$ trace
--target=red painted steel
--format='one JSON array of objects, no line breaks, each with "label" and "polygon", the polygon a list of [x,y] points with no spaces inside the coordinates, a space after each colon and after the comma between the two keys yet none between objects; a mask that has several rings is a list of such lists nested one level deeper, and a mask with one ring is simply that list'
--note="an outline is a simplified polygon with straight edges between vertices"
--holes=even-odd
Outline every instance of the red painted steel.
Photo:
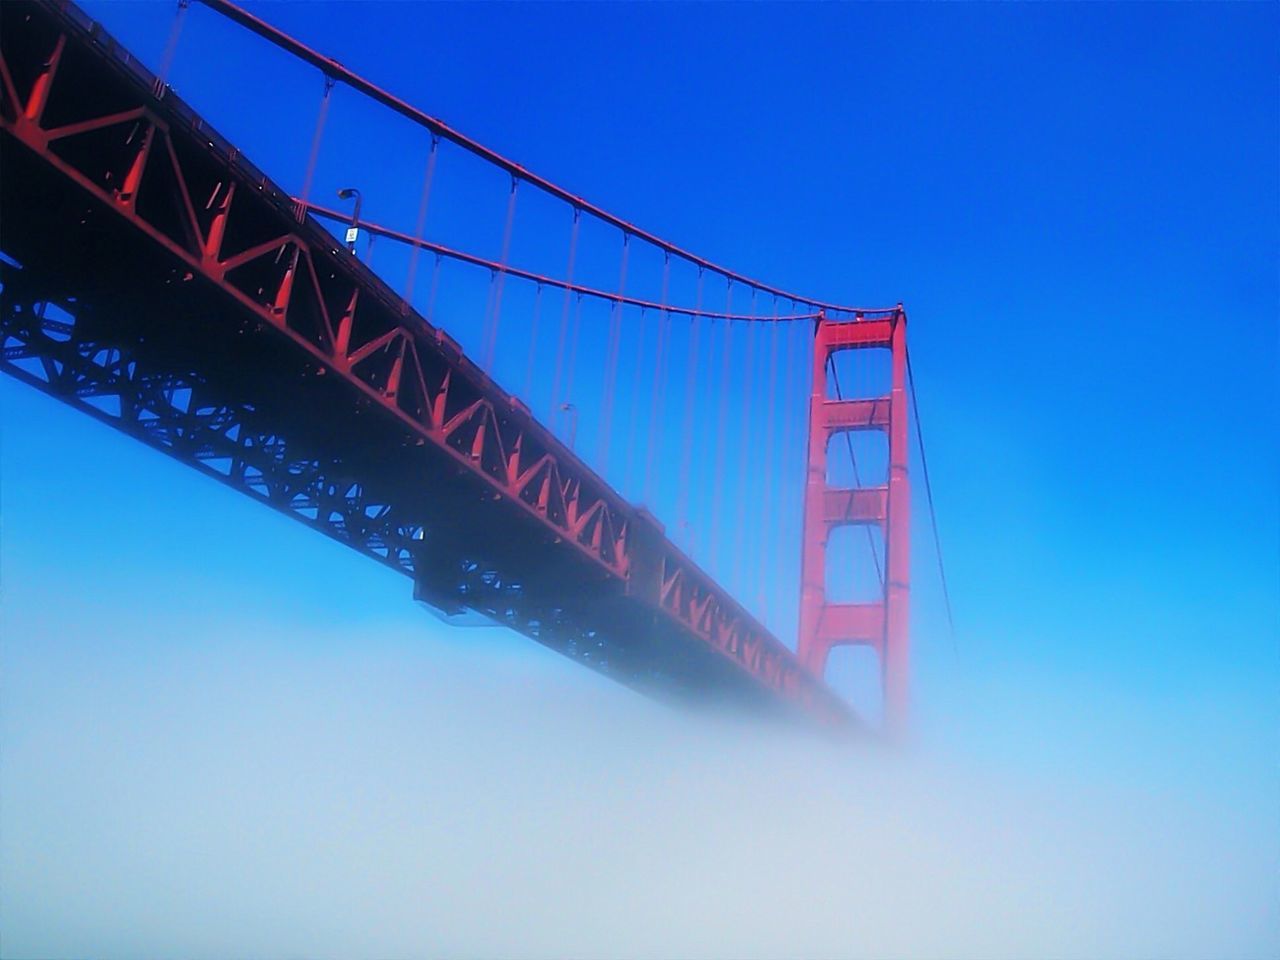
[{"label": "red painted steel", "polygon": [[[84,409],[73,374],[121,401],[112,424],[207,472],[201,446],[184,432],[216,429],[174,413],[168,440],[156,440],[140,405],[159,380],[183,381],[260,420],[275,411],[250,459],[243,436],[210,437],[237,450],[222,480],[250,492],[261,472],[285,466],[262,453],[280,447],[287,431],[326,453],[305,460],[317,480],[304,496],[286,470],[272,504],[318,527],[331,522],[320,507],[358,476],[392,489],[378,514],[412,517],[377,541],[363,540],[365,521],[352,512],[341,538],[414,577],[418,595],[445,610],[480,610],[613,676],[625,662],[623,681],[646,689],[666,676],[695,687],[735,689],[839,724],[852,719],[846,707],[755,619],[666,537],[656,519],[628,503],[437,330],[346,251],[313,219],[298,220],[295,203],[170,91],[157,98],[155,78],[70,3],[0,4],[0,123],[7,253],[22,264],[20,282],[4,283],[3,324],[16,343],[3,369]],[[32,304],[59,299],[83,312],[88,329],[57,332]],[[41,361],[46,377],[12,366],[17,358]],[[44,111],[51,95],[61,104],[57,122]],[[156,370],[153,380],[134,382],[144,364]],[[18,297],[23,284],[55,292]],[[549,636],[563,624],[571,638]]]},{"label": "red painted steel", "polygon": [[[817,676],[823,676],[831,648],[842,645],[868,645],[880,658],[885,728],[900,733],[907,722],[909,686],[909,539],[910,499],[908,465],[906,377],[906,313],[900,306],[886,315],[857,317],[854,321],[833,322],[822,317],[817,321],[814,348],[803,528],[802,577],[798,654],[803,664]],[[832,531],[841,525],[879,525],[884,533],[886,572],[882,595],[877,603],[830,603],[826,593],[827,547]],[[853,489],[827,486],[829,446],[839,433],[876,429],[888,434],[889,473],[886,485]],[[845,349],[889,348],[891,357],[891,386],[889,396],[864,399],[829,399],[826,391],[832,354]]]}]

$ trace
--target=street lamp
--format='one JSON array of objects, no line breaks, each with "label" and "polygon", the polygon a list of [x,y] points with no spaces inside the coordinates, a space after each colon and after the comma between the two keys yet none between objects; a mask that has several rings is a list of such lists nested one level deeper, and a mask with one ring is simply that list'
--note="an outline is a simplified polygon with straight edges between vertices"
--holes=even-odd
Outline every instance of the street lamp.
[{"label": "street lamp", "polygon": [[355,188],[344,188],[337,191],[338,198],[342,200],[355,199],[350,225],[347,230],[345,240],[349,250],[352,254],[356,254],[356,242],[359,232],[359,222],[362,200],[361,192]]}]

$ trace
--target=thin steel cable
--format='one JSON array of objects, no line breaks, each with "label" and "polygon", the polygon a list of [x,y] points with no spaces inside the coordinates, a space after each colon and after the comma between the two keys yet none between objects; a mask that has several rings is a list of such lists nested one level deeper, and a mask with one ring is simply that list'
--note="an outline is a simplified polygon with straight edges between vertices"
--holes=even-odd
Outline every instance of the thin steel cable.
[{"label": "thin steel cable", "polygon": [[634,489],[634,470],[636,449],[638,445],[636,441],[639,428],[640,395],[642,382],[643,360],[645,340],[646,308],[641,308],[637,323],[635,352],[629,409],[626,456],[626,465],[623,482]]},{"label": "thin steel cable", "polygon": [[167,78],[173,62],[186,13],[191,0],[178,0],[176,13],[164,51],[160,67],[155,80],[155,94],[161,97],[167,84]]},{"label": "thin steel cable", "polygon": [[533,378],[535,363],[538,325],[541,307],[542,291],[542,285],[537,285],[530,329],[530,339],[523,395],[526,402],[532,407],[531,401]]},{"label": "thin steel cable", "polygon": [[404,300],[412,305],[412,295],[414,290],[418,258],[420,253],[436,166],[440,138],[433,134],[431,140],[431,146],[424,176],[424,183],[415,231],[415,242],[412,247],[407,274]]},{"label": "thin steel cable", "polygon": [[[723,441],[723,433],[719,421],[719,396],[724,386],[717,379],[721,366],[718,351],[728,351],[724,340],[728,335],[729,321],[716,322],[713,318],[708,331],[708,356],[705,392],[707,404],[707,424],[712,433],[711,446],[711,463],[714,471],[711,481],[711,499],[707,506],[709,521],[706,529],[710,538],[705,555],[709,558],[712,574],[718,576],[717,560],[718,556],[720,498],[714,489],[721,474],[720,451]],[[721,327],[725,328],[723,336],[717,335]]]},{"label": "thin steel cable", "polygon": [[[803,328],[801,343],[801,357],[803,362],[798,366],[800,394],[810,413],[804,420],[806,429],[800,433],[796,443],[798,454],[796,458],[800,495],[797,499],[800,505],[797,527],[799,534],[795,539],[803,548],[805,531],[803,511],[807,492],[809,445],[812,441],[812,410],[813,394],[818,385],[814,382],[817,371],[815,369],[817,321],[812,325]],[[797,589],[795,595],[798,600],[802,590]],[[799,637],[797,628],[797,649]]]},{"label": "thin steel cable", "polygon": [[[615,301],[612,312],[606,361],[604,392],[600,422],[599,469],[603,474],[607,474],[609,462],[616,376],[619,356],[621,332],[621,314],[622,304]],[[619,295],[623,294],[625,290],[630,244],[630,235],[624,234],[620,268]]]},{"label": "thin steel cable", "polygon": [[331,97],[331,93],[335,83],[333,78],[326,74],[324,78],[324,90],[311,145],[307,168],[305,172],[302,190],[299,198],[300,204],[298,208],[299,219],[303,218],[308,208],[309,197],[322,140],[323,131],[326,123]]},{"label": "thin steel cable", "polygon": [[925,482],[926,496],[930,516],[939,576],[949,628],[953,656],[958,657],[958,650],[953,613],[940,539],[919,411],[909,351],[904,347],[908,384],[911,395],[913,417],[918,448],[920,453],[922,473]]},{"label": "thin steel cable", "polygon": [[562,400],[560,389],[570,315],[572,291],[572,280],[574,271],[580,224],[580,211],[575,208],[566,271],[566,282],[560,320],[556,360],[551,398],[551,415],[548,420],[553,422],[558,407]]},{"label": "thin steel cable", "polygon": [[490,350],[490,333],[492,325],[493,310],[497,288],[498,274],[498,269],[490,269],[489,276],[489,282],[483,314],[483,325],[478,353],[481,367],[487,372],[492,374]]},{"label": "thin steel cable", "polygon": [[[787,327],[785,340],[783,365],[784,375],[783,397],[785,403],[790,405],[789,414],[783,416],[780,443],[780,466],[785,472],[792,462],[794,423],[808,423],[808,397],[804,395],[797,411],[796,380],[794,352],[798,326],[792,325]],[[774,547],[778,556],[784,556],[786,547],[792,545],[787,538],[783,510],[774,510]],[[780,495],[786,496],[785,480],[787,473],[783,472],[779,474]],[[772,593],[776,605],[778,599],[776,588]],[[795,503],[798,498],[792,497],[786,502]],[[802,484],[799,497],[803,497],[804,489]],[[779,610],[778,615],[780,620],[783,612]]]},{"label": "thin steel cable", "polygon": [[[732,321],[725,320],[722,340],[723,346],[719,383],[719,400],[716,427],[715,484],[720,485],[724,478],[727,432],[729,382],[732,346]],[[722,575],[719,567],[720,549],[723,515],[723,497],[713,492],[709,553],[713,574],[718,577]],[[726,283],[726,314],[732,313],[733,284],[731,280]]]},{"label": "thin steel cable", "polygon": [[427,318],[430,322],[435,323],[435,305],[439,288],[440,279],[442,264],[442,259],[441,255],[437,253],[435,257],[435,261],[433,269],[432,280],[429,296]]},{"label": "thin steel cable", "polygon": [[[752,408],[754,347],[756,324],[747,325],[746,338],[746,354],[742,379],[742,413],[739,439],[738,478],[739,487],[737,528],[734,532],[734,579],[740,583],[744,580],[743,574],[749,540],[747,529],[747,512],[751,489],[749,467],[751,432],[751,412]],[[755,315],[757,292],[753,289],[751,293],[750,312]],[[752,602],[750,587],[746,586],[746,603]],[[749,570],[745,579],[749,580]]]},{"label": "thin steel cable", "polygon": [[496,351],[504,283],[506,275],[506,267],[509,257],[513,231],[519,180],[513,176],[509,197],[504,228],[500,268],[494,275],[492,312],[490,318],[484,354],[484,370],[492,375]]},{"label": "thin steel cable", "polygon": [[666,384],[666,342],[669,334],[670,314],[665,308],[669,295],[670,267],[670,252],[664,254],[664,264],[661,297],[663,308],[659,315],[658,341],[650,408],[650,419],[646,444],[646,460],[644,490],[646,502],[653,504],[653,471],[658,439],[658,426],[664,407],[663,401]]},{"label": "thin steel cable", "polygon": [[[687,531],[689,527],[690,483],[693,430],[693,420],[697,379],[699,336],[700,325],[696,313],[691,319],[690,342],[686,376],[685,405],[682,432],[682,450],[678,499],[678,516],[681,529]],[[695,299],[697,309],[701,308],[703,293],[704,271],[699,267]],[[691,539],[687,539],[686,548],[692,551],[693,544]]]},{"label": "thin steel cable", "polygon": [[[767,414],[763,460],[762,526],[760,539],[764,540],[767,535],[766,527],[772,527],[772,517],[778,512],[772,502],[774,473],[776,469],[773,452],[777,391],[778,324],[774,322],[770,327],[769,364],[768,385],[766,395]],[[772,618],[772,607],[769,599],[770,593],[766,591],[765,562],[766,550],[760,549],[756,551],[754,588],[766,623]],[[773,309],[774,316],[778,315],[778,301],[775,295]]]},{"label": "thin steel cable", "polygon": [[[610,291],[567,282],[558,278],[507,265],[440,244],[424,240],[418,241],[410,235],[364,219],[360,222],[362,230],[406,244],[417,244],[423,249],[460,262],[546,286],[565,290],[609,302],[655,310],[665,309],[661,303],[623,295]],[[705,319],[722,319],[746,322],[770,322],[748,314],[726,314],[714,311],[701,310],[670,303],[664,307],[669,313],[687,316],[699,316]],[[295,198],[295,203],[312,215],[325,220],[346,223],[350,222],[350,214]],[[779,317],[778,322],[812,321],[818,318],[819,313],[802,311],[798,305],[793,303],[793,314]],[[891,315],[897,308],[866,308],[859,311],[866,316]]]},{"label": "thin steel cable", "polygon": [[573,312],[567,379],[563,404],[572,403],[573,389],[576,371],[576,363],[581,321],[582,297],[579,293]]}]

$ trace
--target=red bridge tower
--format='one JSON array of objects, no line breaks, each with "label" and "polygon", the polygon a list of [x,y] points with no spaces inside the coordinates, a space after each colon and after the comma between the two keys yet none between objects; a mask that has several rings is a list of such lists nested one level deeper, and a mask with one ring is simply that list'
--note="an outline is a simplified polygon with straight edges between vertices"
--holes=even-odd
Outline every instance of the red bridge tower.
[{"label": "red bridge tower", "polygon": [[[885,730],[902,732],[908,710],[909,640],[908,634],[910,493],[908,471],[906,369],[906,315],[900,304],[896,309],[871,317],[860,313],[852,321],[831,321],[821,314],[816,326],[804,512],[801,597],[798,650],[800,661],[817,676],[824,675],[831,648],[842,645],[868,645],[879,655]],[[874,603],[837,603],[826,600],[827,547],[831,532],[839,526],[880,525],[884,544],[883,591]],[[848,431],[884,430],[888,441],[888,473],[886,485],[844,488],[828,486],[828,448],[835,437]],[[888,396],[854,399],[828,399],[827,383],[833,354],[847,349],[889,348],[891,355],[891,388]]]}]

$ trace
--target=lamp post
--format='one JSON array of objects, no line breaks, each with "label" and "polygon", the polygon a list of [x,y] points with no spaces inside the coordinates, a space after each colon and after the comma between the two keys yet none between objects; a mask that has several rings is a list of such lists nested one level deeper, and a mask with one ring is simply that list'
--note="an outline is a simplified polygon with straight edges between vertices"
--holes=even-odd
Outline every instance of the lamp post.
[{"label": "lamp post", "polygon": [[338,198],[342,200],[355,199],[350,225],[347,230],[345,239],[349,250],[352,254],[356,254],[356,242],[359,232],[359,222],[362,200],[361,191],[355,188],[344,188],[337,191]]}]

